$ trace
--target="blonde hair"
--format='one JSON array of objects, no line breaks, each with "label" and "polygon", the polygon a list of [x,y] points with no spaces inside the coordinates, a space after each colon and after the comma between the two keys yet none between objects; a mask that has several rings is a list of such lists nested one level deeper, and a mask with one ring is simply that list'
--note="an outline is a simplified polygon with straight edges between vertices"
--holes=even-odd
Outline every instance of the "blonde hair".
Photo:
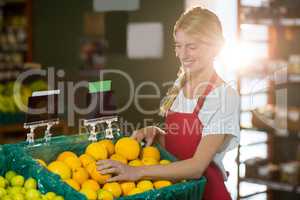
[{"label": "blonde hair", "polygon": [[[199,7],[195,7],[185,13],[183,13],[177,21],[174,26],[173,33],[174,39],[176,33],[179,29],[190,35],[194,35],[201,39],[202,42],[207,44],[219,50],[224,42],[221,23],[217,16],[212,12],[206,9]],[[171,88],[169,88],[166,95],[163,99],[161,104],[159,113],[161,116],[165,116],[167,112],[171,107],[179,92],[185,84],[186,79],[186,75],[182,67],[180,67],[178,74],[177,73],[178,78]]]}]

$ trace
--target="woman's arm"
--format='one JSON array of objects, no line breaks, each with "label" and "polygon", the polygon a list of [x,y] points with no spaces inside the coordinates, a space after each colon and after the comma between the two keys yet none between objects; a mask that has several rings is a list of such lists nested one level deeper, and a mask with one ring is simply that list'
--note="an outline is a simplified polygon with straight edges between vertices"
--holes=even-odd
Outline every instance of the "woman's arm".
[{"label": "woman's arm", "polygon": [[209,164],[212,160],[216,152],[218,151],[225,141],[226,135],[224,134],[214,134],[212,135],[208,135],[202,138],[193,157],[187,160],[179,161],[166,165],[158,165],[150,166],[134,167],[128,166],[116,161],[106,160],[98,161],[98,169],[102,174],[113,173],[117,175],[108,180],[109,182],[116,181],[134,181],[145,178],[152,179],[167,179],[171,180],[192,179],[200,178]]},{"label": "woman's arm", "polygon": [[217,135],[209,135],[203,138],[199,144],[195,153],[193,157],[189,159],[175,162],[168,165],[144,166],[139,168],[139,172],[142,178],[159,179],[173,179],[177,180],[186,179],[193,179],[200,178],[212,160],[215,154],[223,144],[225,140],[226,135],[222,134]]}]

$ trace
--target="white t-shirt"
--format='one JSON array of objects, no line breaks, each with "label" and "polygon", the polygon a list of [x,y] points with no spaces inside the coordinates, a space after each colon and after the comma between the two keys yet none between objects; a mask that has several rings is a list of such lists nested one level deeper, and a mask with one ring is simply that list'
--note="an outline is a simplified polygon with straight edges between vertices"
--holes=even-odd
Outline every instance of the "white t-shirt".
[{"label": "white t-shirt", "polygon": [[[239,115],[240,103],[240,98],[236,90],[235,90],[228,85],[223,84],[213,89],[207,96],[204,103],[200,111],[198,116],[203,125],[202,138],[208,135],[217,134],[230,134],[231,136],[224,144],[221,148],[220,151],[215,154],[213,160],[222,172],[225,181],[227,178],[226,172],[222,161],[226,152],[233,149],[238,146],[240,137]],[[180,91],[171,108],[171,111],[185,113],[192,113],[194,110],[198,100],[198,98],[192,99],[186,98],[184,95],[183,90]]]}]

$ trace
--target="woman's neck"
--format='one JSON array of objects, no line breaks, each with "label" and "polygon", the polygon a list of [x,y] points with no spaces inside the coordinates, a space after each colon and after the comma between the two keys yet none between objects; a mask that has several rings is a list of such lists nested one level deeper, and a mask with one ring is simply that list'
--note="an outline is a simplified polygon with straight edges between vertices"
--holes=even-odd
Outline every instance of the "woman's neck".
[{"label": "woman's neck", "polygon": [[191,73],[187,73],[187,79],[186,79],[188,84],[191,85],[195,85],[203,83],[208,82],[214,73],[216,73],[212,65],[204,68],[203,69],[196,72]]},{"label": "woman's neck", "polygon": [[205,89],[209,83],[208,83],[213,75],[216,73],[212,65],[204,68],[200,71],[200,70],[196,72],[190,73],[187,72],[186,75],[186,83],[183,89],[184,95],[187,98],[191,98],[191,99],[195,98],[199,95],[204,94],[202,93],[206,90]]}]

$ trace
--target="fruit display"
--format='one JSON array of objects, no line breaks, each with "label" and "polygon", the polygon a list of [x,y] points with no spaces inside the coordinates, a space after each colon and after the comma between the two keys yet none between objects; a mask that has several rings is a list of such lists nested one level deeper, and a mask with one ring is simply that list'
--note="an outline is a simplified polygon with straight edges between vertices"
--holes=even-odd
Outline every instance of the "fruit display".
[{"label": "fruit display", "polygon": [[50,171],[60,176],[61,179],[75,190],[85,195],[87,199],[97,200],[98,199],[112,199],[142,193],[151,190],[158,189],[172,185],[172,182],[165,180],[159,180],[155,181],[147,180],[142,180],[135,182],[128,181],[126,182],[112,182],[106,183],[106,180],[110,178],[111,174],[101,175],[96,169],[96,161],[104,159],[112,159],[134,167],[146,165],[163,165],[171,163],[171,161],[165,159],[161,159],[160,151],[155,146],[150,146],[142,148],[137,141],[129,137],[123,137],[114,143],[110,140],[106,139],[94,143],[88,144],[81,155],[78,155],[74,152],[70,151],[64,151],[58,154],[57,158],[46,165],[46,162],[40,159],[35,159],[39,164],[45,167]]},{"label": "fruit display", "polygon": [[[23,85],[17,82],[9,82],[5,84],[0,84],[0,113],[16,113],[21,111],[19,107],[17,105],[17,101],[24,103],[22,104],[27,106],[28,102],[28,99],[34,91],[46,90],[48,87],[46,82],[42,80],[36,80],[29,84]],[[18,95],[14,93],[14,88],[20,88],[20,94],[18,99]]]},{"label": "fruit display", "polygon": [[3,175],[5,176],[0,176],[0,199],[3,200],[63,200],[65,199],[61,196],[54,193],[55,192],[50,192],[43,194],[39,191],[38,184],[36,179],[32,178],[25,179],[24,176],[18,174],[14,171],[8,171]]}]

